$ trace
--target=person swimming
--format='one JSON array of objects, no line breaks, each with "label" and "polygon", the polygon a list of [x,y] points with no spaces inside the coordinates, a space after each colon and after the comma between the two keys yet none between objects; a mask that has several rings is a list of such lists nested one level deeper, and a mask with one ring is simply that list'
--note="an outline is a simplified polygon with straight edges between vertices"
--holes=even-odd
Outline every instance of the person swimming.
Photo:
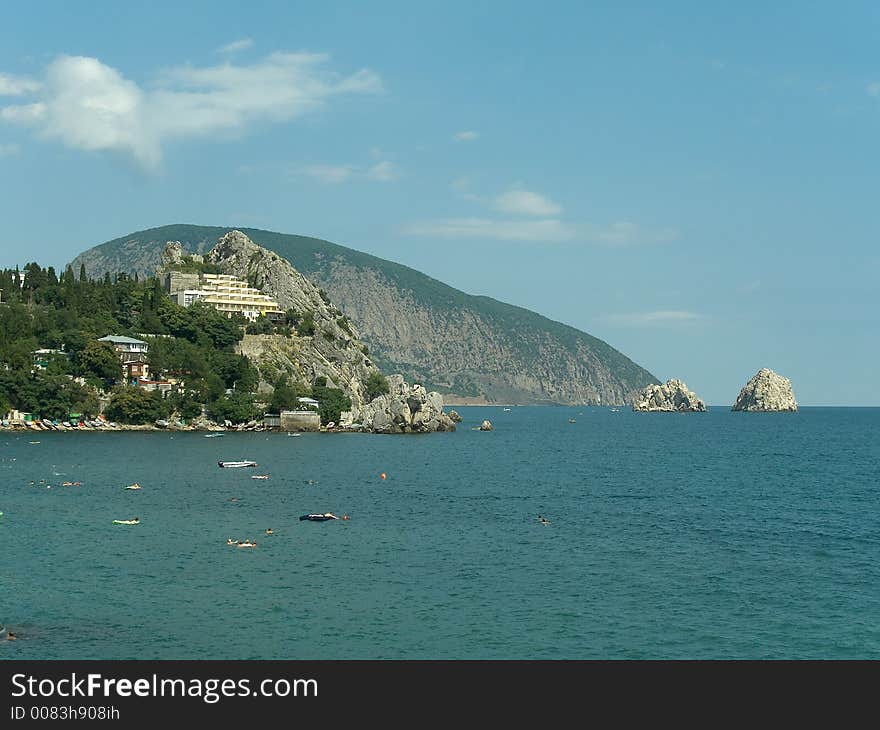
[{"label": "person swimming", "polygon": [[551,524],[549,523],[551,522],[541,515],[538,515],[538,519],[542,524],[546,525]]},{"label": "person swimming", "polygon": [[228,538],[226,544],[229,545],[236,545],[237,543],[230,538]]},{"label": "person swimming", "polygon": [[268,535],[272,535],[274,534],[272,528],[268,528],[265,530],[265,534]]},{"label": "person swimming", "polygon": [[11,631],[7,631],[6,637],[6,640],[11,641],[17,640],[18,636]]}]

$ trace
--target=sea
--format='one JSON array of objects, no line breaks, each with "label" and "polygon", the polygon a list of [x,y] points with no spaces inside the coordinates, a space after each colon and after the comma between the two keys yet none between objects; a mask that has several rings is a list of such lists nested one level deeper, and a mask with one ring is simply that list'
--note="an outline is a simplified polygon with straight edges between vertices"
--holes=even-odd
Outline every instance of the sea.
[{"label": "sea", "polygon": [[[16,642],[0,641],[1,659],[880,659],[880,408],[803,408],[795,414],[735,413],[720,407],[693,414],[653,414],[601,407],[471,407],[457,408],[464,418],[456,432],[420,435],[229,433],[217,439],[184,432],[0,433],[0,623],[20,636]],[[329,512],[350,520],[300,521],[301,514]],[[258,461],[257,468],[221,469],[218,460]],[[257,541],[255,549],[228,545],[227,539]],[[137,526],[112,523],[138,516]],[[495,430],[476,430],[485,418]]]}]

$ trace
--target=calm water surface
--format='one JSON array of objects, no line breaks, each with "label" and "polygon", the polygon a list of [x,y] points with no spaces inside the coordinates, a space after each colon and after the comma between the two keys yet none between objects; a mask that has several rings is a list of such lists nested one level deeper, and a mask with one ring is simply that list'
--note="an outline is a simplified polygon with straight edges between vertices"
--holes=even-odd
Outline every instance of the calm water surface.
[{"label": "calm water surface", "polygon": [[[465,419],[456,433],[421,436],[237,434],[208,439],[198,433],[0,433],[0,620],[21,634],[19,642],[0,642],[0,658],[169,659],[574,658],[880,658],[880,409],[805,408],[796,414],[741,414],[718,408],[703,414],[637,414],[600,408],[471,408],[459,408]],[[299,514],[329,511],[352,516],[350,521],[299,522]],[[259,469],[219,470],[220,460],[256,459]],[[257,549],[227,547],[228,538],[258,540]],[[486,417],[497,429],[489,434],[473,430]],[[112,520],[136,516],[138,526],[114,526]],[[250,479],[254,471],[271,475],[264,481]],[[121,489],[137,480],[140,492]]]}]

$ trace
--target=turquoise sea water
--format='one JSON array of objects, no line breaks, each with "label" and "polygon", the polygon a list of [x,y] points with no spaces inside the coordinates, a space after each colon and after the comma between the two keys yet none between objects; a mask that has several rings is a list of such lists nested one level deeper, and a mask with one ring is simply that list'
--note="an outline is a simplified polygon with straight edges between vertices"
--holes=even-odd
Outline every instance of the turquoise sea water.
[{"label": "turquoise sea water", "polygon": [[[236,434],[206,440],[201,433],[0,433],[0,621],[20,633],[20,642],[0,642],[0,658],[76,659],[667,658],[880,658],[880,409],[803,408],[798,414],[742,414],[717,407],[704,414],[642,414],[598,408],[470,408],[456,433],[421,436]],[[329,511],[352,516],[349,521],[299,522],[299,514]],[[217,468],[219,459],[259,461],[257,470]],[[226,538],[257,540],[255,550],[226,546]],[[112,520],[137,515],[139,526],[114,526]],[[486,417],[497,429],[487,433],[473,430]],[[254,472],[271,475],[265,482],[249,478]],[[135,480],[141,491],[122,491]]]}]

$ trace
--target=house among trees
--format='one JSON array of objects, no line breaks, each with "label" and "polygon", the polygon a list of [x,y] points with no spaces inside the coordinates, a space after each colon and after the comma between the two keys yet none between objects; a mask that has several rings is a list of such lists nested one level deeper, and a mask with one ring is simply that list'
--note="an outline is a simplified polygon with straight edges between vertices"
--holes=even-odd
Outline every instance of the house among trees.
[{"label": "house among trees", "polygon": [[98,339],[98,341],[109,343],[120,358],[124,366],[127,362],[141,361],[145,361],[149,346],[145,341],[133,338],[122,336],[109,335]]}]

